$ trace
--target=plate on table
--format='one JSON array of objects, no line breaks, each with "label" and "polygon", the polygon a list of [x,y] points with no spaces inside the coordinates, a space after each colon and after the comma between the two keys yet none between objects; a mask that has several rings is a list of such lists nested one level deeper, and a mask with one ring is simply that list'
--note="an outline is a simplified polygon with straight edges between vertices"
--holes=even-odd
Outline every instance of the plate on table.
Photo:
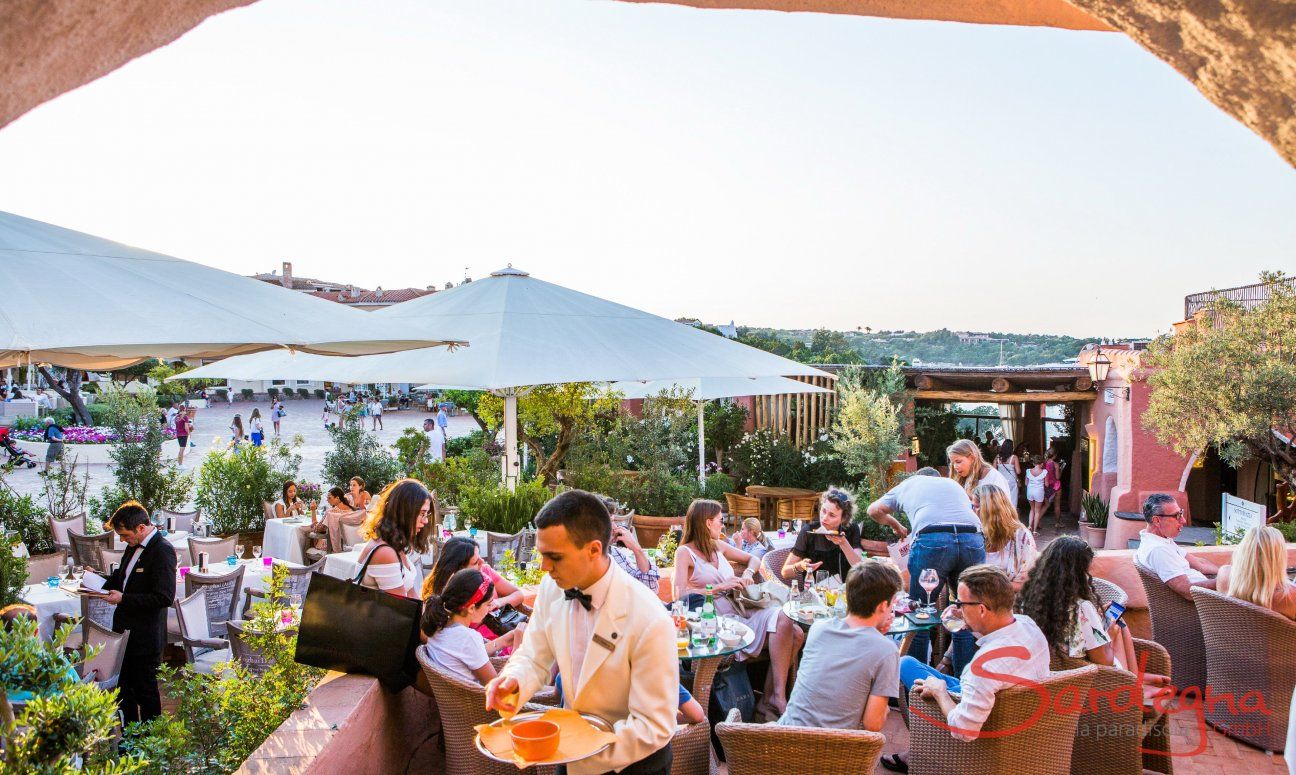
[{"label": "plate on table", "polygon": [[802,604],[798,609],[801,614],[818,618],[823,618],[829,616],[829,610],[827,606],[818,604]]},{"label": "plate on table", "polygon": [[[538,762],[532,762],[528,766],[546,766],[575,763],[604,752],[612,744],[610,742],[582,756],[571,758],[553,758]],[[488,725],[497,728],[526,721],[540,719],[547,711],[518,712],[510,721],[499,717]],[[516,766],[516,762],[511,756],[507,758],[496,755],[489,750],[482,741],[480,732],[474,735],[474,743],[479,752],[490,759]],[[611,723],[593,714],[581,712],[580,716],[598,731],[613,734],[613,728]]]}]

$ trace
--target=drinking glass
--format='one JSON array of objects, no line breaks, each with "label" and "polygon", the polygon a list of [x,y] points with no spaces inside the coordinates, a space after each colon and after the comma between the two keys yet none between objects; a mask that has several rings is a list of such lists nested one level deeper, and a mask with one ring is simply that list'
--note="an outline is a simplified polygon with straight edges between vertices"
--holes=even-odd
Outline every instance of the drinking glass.
[{"label": "drinking glass", "polygon": [[940,580],[936,570],[933,568],[926,568],[921,573],[919,577],[919,583],[926,593],[927,604],[927,608],[932,608],[931,594],[940,584]]},{"label": "drinking glass", "polygon": [[803,521],[800,519],[796,519],[794,522],[794,529],[796,533],[800,533],[803,527]]},{"label": "drinking glass", "polygon": [[966,628],[966,623],[962,618],[961,613],[954,609],[950,609],[942,613],[942,623],[947,631],[954,633],[958,632]]},{"label": "drinking glass", "polygon": [[51,589],[57,588],[59,583],[59,578],[56,576],[49,576],[46,581],[47,581],[47,586]]},{"label": "drinking glass", "polygon": [[74,565],[72,570],[74,579],[79,582],[83,578],[84,572],[84,566],[80,565]]},{"label": "drinking glass", "polygon": [[263,549],[261,545],[254,545],[252,549],[253,557],[257,559],[261,558],[263,553]]},{"label": "drinking glass", "polygon": [[241,544],[237,546],[237,554],[239,559],[243,559],[246,558],[247,550],[247,546]]},{"label": "drinking glass", "polygon": [[829,572],[825,570],[821,569],[815,572],[815,580],[816,586],[821,588],[825,586],[829,577]]}]

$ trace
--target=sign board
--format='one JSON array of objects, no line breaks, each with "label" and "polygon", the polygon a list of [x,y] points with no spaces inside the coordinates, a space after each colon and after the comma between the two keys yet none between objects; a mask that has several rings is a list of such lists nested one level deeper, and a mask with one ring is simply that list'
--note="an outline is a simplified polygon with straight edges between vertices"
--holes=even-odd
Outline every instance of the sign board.
[{"label": "sign board", "polygon": [[1115,390],[1110,388],[1104,389],[1104,403],[1109,405],[1114,404],[1115,398]]},{"label": "sign board", "polygon": [[1267,507],[1225,493],[1222,497],[1222,513],[1221,528],[1226,533],[1237,533],[1244,532],[1252,527],[1265,524],[1267,517]]}]

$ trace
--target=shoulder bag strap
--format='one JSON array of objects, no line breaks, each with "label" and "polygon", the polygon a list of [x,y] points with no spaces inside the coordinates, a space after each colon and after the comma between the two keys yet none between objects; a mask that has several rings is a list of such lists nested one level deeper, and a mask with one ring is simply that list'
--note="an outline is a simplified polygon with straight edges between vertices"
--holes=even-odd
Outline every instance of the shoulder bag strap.
[{"label": "shoulder bag strap", "polygon": [[[362,564],[356,577],[352,579],[352,583],[361,584],[369,566],[377,549],[383,546],[387,546],[386,542],[380,542],[369,551]],[[400,556],[398,551],[398,563],[400,560]]]}]

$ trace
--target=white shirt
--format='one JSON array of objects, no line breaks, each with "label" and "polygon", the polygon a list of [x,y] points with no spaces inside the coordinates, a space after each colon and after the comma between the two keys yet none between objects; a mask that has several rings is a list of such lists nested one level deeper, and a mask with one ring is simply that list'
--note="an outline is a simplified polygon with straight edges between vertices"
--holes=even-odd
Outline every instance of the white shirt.
[{"label": "white shirt", "polygon": [[1010,493],[1011,491],[1007,478],[996,468],[988,468],[986,474],[980,481],[978,486],[983,485],[993,485],[998,487],[1006,493]]},{"label": "white shirt", "polygon": [[444,457],[446,438],[440,427],[433,423],[432,430],[427,432],[429,440],[429,453],[433,460],[438,461],[442,461]]},{"label": "white shirt", "polygon": [[122,589],[124,590],[132,572],[139,559],[142,554],[144,549],[157,533],[159,531],[155,528],[150,531],[141,542],[138,548],[134,553],[124,572],[122,583]]},{"label": "white shirt", "polygon": [[[1016,614],[1013,623],[979,639],[977,655],[962,672],[960,679],[962,693],[960,701],[950,713],[947,720],[955,738],[966,741],[974,740],[992,711],[997,691],[1019,685],[998,679],[983,677],[985,673],[994,673],[1042,683],[1050,676],[1050,647],[1045,637],[1033,620],[1023,614]],[[994,654],[1007,647],[1024,647],[1029,656]]]},{"label": "white shirt", "polygon": [[[577,601],[569,601],[569,627],[571,634],[572,665],[573,677],[579,678],[592,636],[599,611],[606,601],[615,566],[609,562],[609,568],[601,578],[587,589],[581,591],[591,596],[591,607],[588,611]],[[575,698],[579,690],[578,680],[573,680],[563,694]]]},{"label": "white shirt", "polygon": [[424,646],[425,652],[434,663],[451,673],[473,683],[479,683],[473,672],[483,667],[489,660],[482,635],[476,631],[459,624],[450,624],[435,633]]},{"label": "white shirt", "polygon": [[1180,576],[1187,576],[1189,584],[1196,584],[1207,580],[1206,576],[1188,564],[1186,549],[1176,544],[1173,540],[1156,535],[1144,529],[1140,534],[1140,543],[1135,555],[1136,561],[1153,571],[1164,582]]}]

